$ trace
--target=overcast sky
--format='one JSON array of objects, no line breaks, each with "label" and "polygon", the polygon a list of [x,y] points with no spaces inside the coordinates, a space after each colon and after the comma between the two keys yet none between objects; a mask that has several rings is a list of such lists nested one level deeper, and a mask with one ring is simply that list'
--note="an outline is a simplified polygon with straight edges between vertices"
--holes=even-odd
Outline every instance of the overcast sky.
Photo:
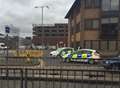
[{"label": "overcast sky", "polygon": [[53,23],[51,24],[58,23],[64,23],[68,21],[64,19],[64,18],[71,6],[75,0],[0,0],[0,32],[4,33],[4,25],[7,25],[12,24],[20,29],[21,36],[27,36],[32,35],[32,24],[40,24],[41,22],[41,8],[34,8],[35,6],[39,6],[48,5],[50,9],[44,8],[44,24],[49,24]]}]

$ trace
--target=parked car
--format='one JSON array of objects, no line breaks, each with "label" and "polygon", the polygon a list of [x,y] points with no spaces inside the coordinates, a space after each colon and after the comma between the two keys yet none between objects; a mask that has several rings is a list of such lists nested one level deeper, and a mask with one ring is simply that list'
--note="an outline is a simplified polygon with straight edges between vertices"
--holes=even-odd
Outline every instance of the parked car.
[{"label": "parked car", "polygon": [[68,47],[64,47],[62,48],[58,48],[57,50],[50,52],[50,56],[55,57],[59,56],[62,57],[63,55],[64,53],[65,55],[67,51],[69,51],[73,52],[74,50],[74,48]]},{"label": "parked car", "polygon": [[101,60],[101,65],[106,69],[111,69],[116,70],[120,69],[120,57],[110,57],[112,58],[108,58],[102,61]]},{"label": "parked car", "polygon": [[[100,59],[100,55],[98,51],[91,49],[79,49],[79,50],[74,52],[70,54],[67,54],[65,58],[63,58],[65,62],[69,62],[73,61],[77,62],[75,61],[79,62],[83,62],[90,63],[92,64],[95,63],[99,61],[98,59]],[[64,54],[64,56],[65,56],[65,55]]]}]

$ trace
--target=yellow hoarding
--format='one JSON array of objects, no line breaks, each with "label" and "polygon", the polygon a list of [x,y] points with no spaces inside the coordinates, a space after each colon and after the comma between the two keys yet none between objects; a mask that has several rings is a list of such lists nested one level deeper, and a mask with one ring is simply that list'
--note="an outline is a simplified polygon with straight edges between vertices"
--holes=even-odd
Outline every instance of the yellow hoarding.
[{"label": "yellow hoarding", "polygon": [[43,57],[43,51],[41,50],[20,50],[17,52],[18,51],[14,51],[14,56],[23,57]]}]

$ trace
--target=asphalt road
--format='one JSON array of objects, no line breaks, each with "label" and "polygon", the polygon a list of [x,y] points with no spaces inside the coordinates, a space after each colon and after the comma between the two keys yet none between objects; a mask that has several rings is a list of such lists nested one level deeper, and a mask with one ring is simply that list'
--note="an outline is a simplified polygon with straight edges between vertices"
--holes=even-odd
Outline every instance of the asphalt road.
[{"label": "asphalt road", "polygon": [[91,69],[96,70],[104,70],[104,67],[99,64],[89,64],[85,63],[71,62],[67,63],[69,62],[63,62],[61,58],[60,58],[46,57],[42,59],[44,60],[43,61],[47,64],[47,67],[58,68],[62,67],[63,68],[79,69],[84,69],[93,70]]}]

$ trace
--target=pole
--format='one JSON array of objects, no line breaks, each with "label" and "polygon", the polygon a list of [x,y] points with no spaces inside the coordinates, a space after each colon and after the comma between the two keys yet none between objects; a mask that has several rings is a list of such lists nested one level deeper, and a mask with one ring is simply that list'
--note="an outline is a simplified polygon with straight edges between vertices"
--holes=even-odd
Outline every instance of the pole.
[{"label": "pole", "polygon": [[41,24],[42,34],[42,47],[45,46],[44,39],[44,30],[43,19],[44,21],[43,17],[44,19],[43,15],[44,7],[49,8],[48,6],[42,6],[38,7],[40,6],[35,6],[35,8],[41,8],[41,15],[42,13],[41,18],[41,22],[42,20]]},{"label": "pole", "polygon": [[42,47],[44,47],[44,34],[43,21],[43,12],[44,6],[41,7],[42,15],[41,14],[42,17],[41,18],[42,20],[41,25],[42,23],[41,27],[42,31]]},{"label": "pole", "polygon": [[19,47],[20,43],[19,45],[20,39],[20,31],[18,29],[18,33],[17,42],[17,55],[19,58]]},{"label": "pole", "polygon": [[8,34],[7,32],[6,39],[7,48],[6,53],[6,66],[8,63]]}]

